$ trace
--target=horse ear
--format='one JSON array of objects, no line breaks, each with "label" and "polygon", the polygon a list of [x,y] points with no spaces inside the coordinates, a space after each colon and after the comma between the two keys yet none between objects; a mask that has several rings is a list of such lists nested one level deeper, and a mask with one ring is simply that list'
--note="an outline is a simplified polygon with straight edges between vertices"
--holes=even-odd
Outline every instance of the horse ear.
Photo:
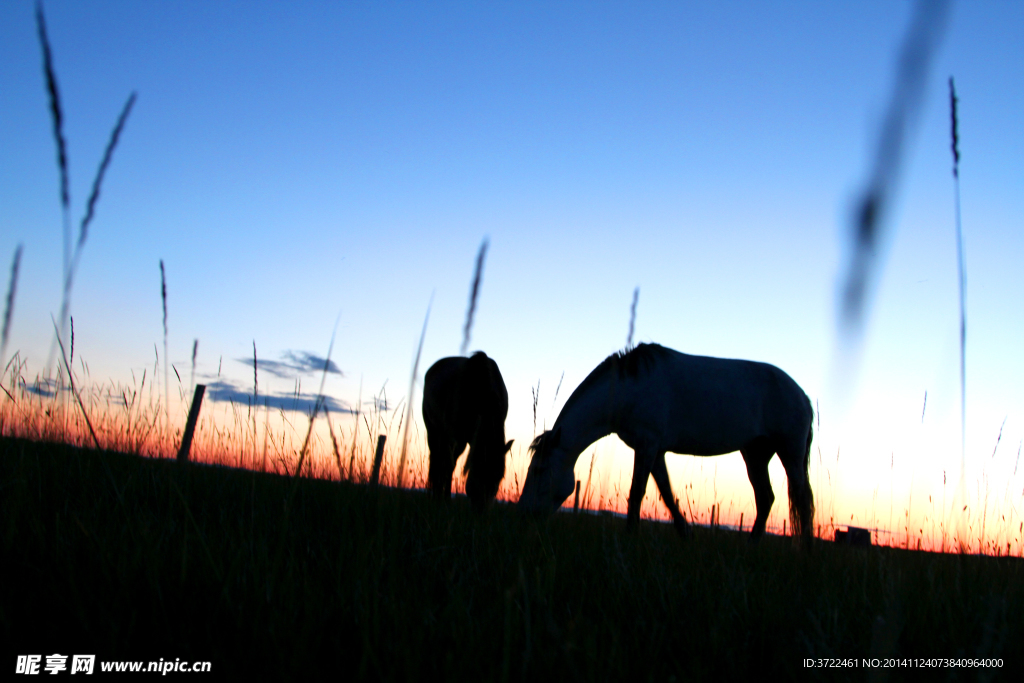
[{"label": "horse ear", "polygon": [[514,440],[509,440],[505,446],[505,451],[506,453],[510,451],[511,447],[513,444]]}]

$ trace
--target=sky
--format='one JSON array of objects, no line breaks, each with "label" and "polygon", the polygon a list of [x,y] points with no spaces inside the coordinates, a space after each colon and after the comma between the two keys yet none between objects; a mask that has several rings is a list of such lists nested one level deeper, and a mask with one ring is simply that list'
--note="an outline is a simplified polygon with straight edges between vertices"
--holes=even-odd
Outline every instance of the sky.
[{"label": "sky", "polygon": [[[1000,2],[952,3],[924,84],[919,114],[908,133],[861,335],[853,353],[837,353],[839,287],[849,259],[854,208],[868,183],[914,5],[909,2],[814,3],[252,2],[49,2],[44,8],[65,121],[75,232],[111,130],[130,93],[138,95],[105,178],[72,290],[77,352],[95,378],[129,382],[163,354],[160,260],[166,265],[168,357],[184,373],[197,339],[196,376],[226,396],[251,394],[253,346],[258,350],[261,396],[316,395],[320,364],[334,336],[326,391],[339,409],[386,394],[389,409],[405,398],[418,339],[430,304],[419,374],[441,357],[459,354],[475,257],[484,238],[489,243],[470,347],[497,360],[508,389],[513,459],[524,472],[529,438],[554,421],[567,396],[600,361],[626,344],[634,288],[640,287],[633,342],[656,342],[686,353],[771,362],[789,373],[817,406],[813,478],[819,498],[865,526],[887,496],[897,508],[942,491],[942,471],[960,477],[959,302],[947,79],[955,76],[959,103],[961,204],[966,274],[966,470],[968,489],[998,493],[1020,518],[1024,477],[1012,474],[1024,435],[1023,270],[1024,243],[1024,5]],[[59,175],[32,1],[0,3],[0,262],[4,275],[19,243],[24,246],[7,355],[19,351],[31,374],[44,372],[61,300],[62,243]],[[754,499],[738,453],[717,458],[669,458],[674,483],[734,491],[737,507]],[[613,439],[598,445],[599,469],[630,474],[629,451]],[[779,515],[784,509],[784,475],[776,460],[772,472]],[[837,363],[854,379],[836,382]]]}]

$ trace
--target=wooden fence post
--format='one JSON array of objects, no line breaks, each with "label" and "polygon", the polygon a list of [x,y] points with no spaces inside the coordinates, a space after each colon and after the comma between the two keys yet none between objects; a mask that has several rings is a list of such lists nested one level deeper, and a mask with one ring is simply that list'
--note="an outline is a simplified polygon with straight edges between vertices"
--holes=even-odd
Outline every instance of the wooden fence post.
[{"label": "wooden fence post", "polygon": [[195,390],[192,403],[189,412],[181,444],[177,456],[178,462],[187,462],[189,458],[189,454],[192,441],[206,387],[206,385],[201,384],[197,384]]},{"label": "wooden fence post", "polygon": [[580,488],[581,484],[580,480],[576,480],[575,493],[574,512],[578,512],[579,506]]},{"label": "wooden fence post", "polygon": [[741,514],[739,524],[739,532],[742,533],[743,531],[743,525],[744,513],[741,512]]},{"label": "wooden fence post", "polygon": [[378,436],[378,437],[370,483],[371,487],[377,487],[379,483],[379,478],[383,455],[384,447],[386,439],[386,435],[382,434]]}]

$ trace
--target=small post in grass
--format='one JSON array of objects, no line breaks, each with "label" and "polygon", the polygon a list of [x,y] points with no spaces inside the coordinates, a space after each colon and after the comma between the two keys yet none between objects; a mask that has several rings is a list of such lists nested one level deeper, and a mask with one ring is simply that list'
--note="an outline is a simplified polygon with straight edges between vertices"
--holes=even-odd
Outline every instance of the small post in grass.
[{"label": "small post in grass", "polygon": [[188,462],[190,449],[202,401],[205,393],[206,385],[201,384],[197,384],[195,390],[180,448],[176,458],[180,462]]},{"label": "small post in grass", "polygon": [[579,511],[579,507],[580,491],[581,484],[580,480],[576,480],[575,493],[574,509],[574,513]]},{"label": "small post in grass", "polygon": [[382,434],[378,436],[378,437],[370,483],[371,487],[378,487],[380,471],[383,455],[384,447],[386,439],[386,435]]},{"label": "small post in grass", "polygon": [[743,529],[744,513],[741,512],[740,520],[739,523],[739,527],[738,529],[741,534],[743,531]]}]

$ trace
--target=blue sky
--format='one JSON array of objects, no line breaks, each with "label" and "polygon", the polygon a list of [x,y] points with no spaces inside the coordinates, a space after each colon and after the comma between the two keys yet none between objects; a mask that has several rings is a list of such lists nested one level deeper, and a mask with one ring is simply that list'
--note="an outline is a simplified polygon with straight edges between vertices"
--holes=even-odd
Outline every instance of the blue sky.
[{"label": "blue sky", "polygon": [[[1024,431],[1021,357],[1024,233],[1024,5],[992,2],[955,3],[928,78],[919,122],[908,141],[879,280],[867,319],[856,380],[844,404],[828,381],[836,343],[836,304],[853,206],[866,181],[895,76],[897,56],[914,8],[912,3],[475,3],[50,2],[45,7],[68,137],[73,221],[77,224],[111,128],[130,91],[139,96],[109,170],[74,285],[76,348],[96,378],[125,379],[154,363],[154,344],[162,348],[159,260],[166,264],[170,359],[188,369],[194,339],[199,339],[197,376],[250,384],[252,343],[269,362],[326,352],[336,318],[339,322],[332,358],[344,374],[329,377],[326,390],[343,404],[385,388],[392,406],[403,397],[428,300],[434,297],[420,369],[459,350],[474,257],[485,235],[490,242],[472,343],[498,360],[511,396],[508,430],[522,445],[532,434],[531,388],[541,382],[537,421],[552,424],[564,399],[599,361],[625,344],[633,289],[640,286],[635,337],[690,353],[768,361],[786,370],[821,407],[821,451],[851,453],[841,483],[849,497],[869,496],[880,480],[929,479],[959,463],[958,311],[947,80],[953,74],[960,98],[962,205],[967,270],[968,466],[1010,468]],[[59,180],[31,1],[0,5],[0,252],[4,273],[18,243],[25,245],[10,344],[41,372],[60,305],[61,235]],[[317,374],[261,376],[261,391],[291,394],[300,375],[304,390],[315,391]],[[738,474],[740,495],[751,497],[738,455],[714,460]],[[1005,416],[1000,451],[989,458]]]}]

